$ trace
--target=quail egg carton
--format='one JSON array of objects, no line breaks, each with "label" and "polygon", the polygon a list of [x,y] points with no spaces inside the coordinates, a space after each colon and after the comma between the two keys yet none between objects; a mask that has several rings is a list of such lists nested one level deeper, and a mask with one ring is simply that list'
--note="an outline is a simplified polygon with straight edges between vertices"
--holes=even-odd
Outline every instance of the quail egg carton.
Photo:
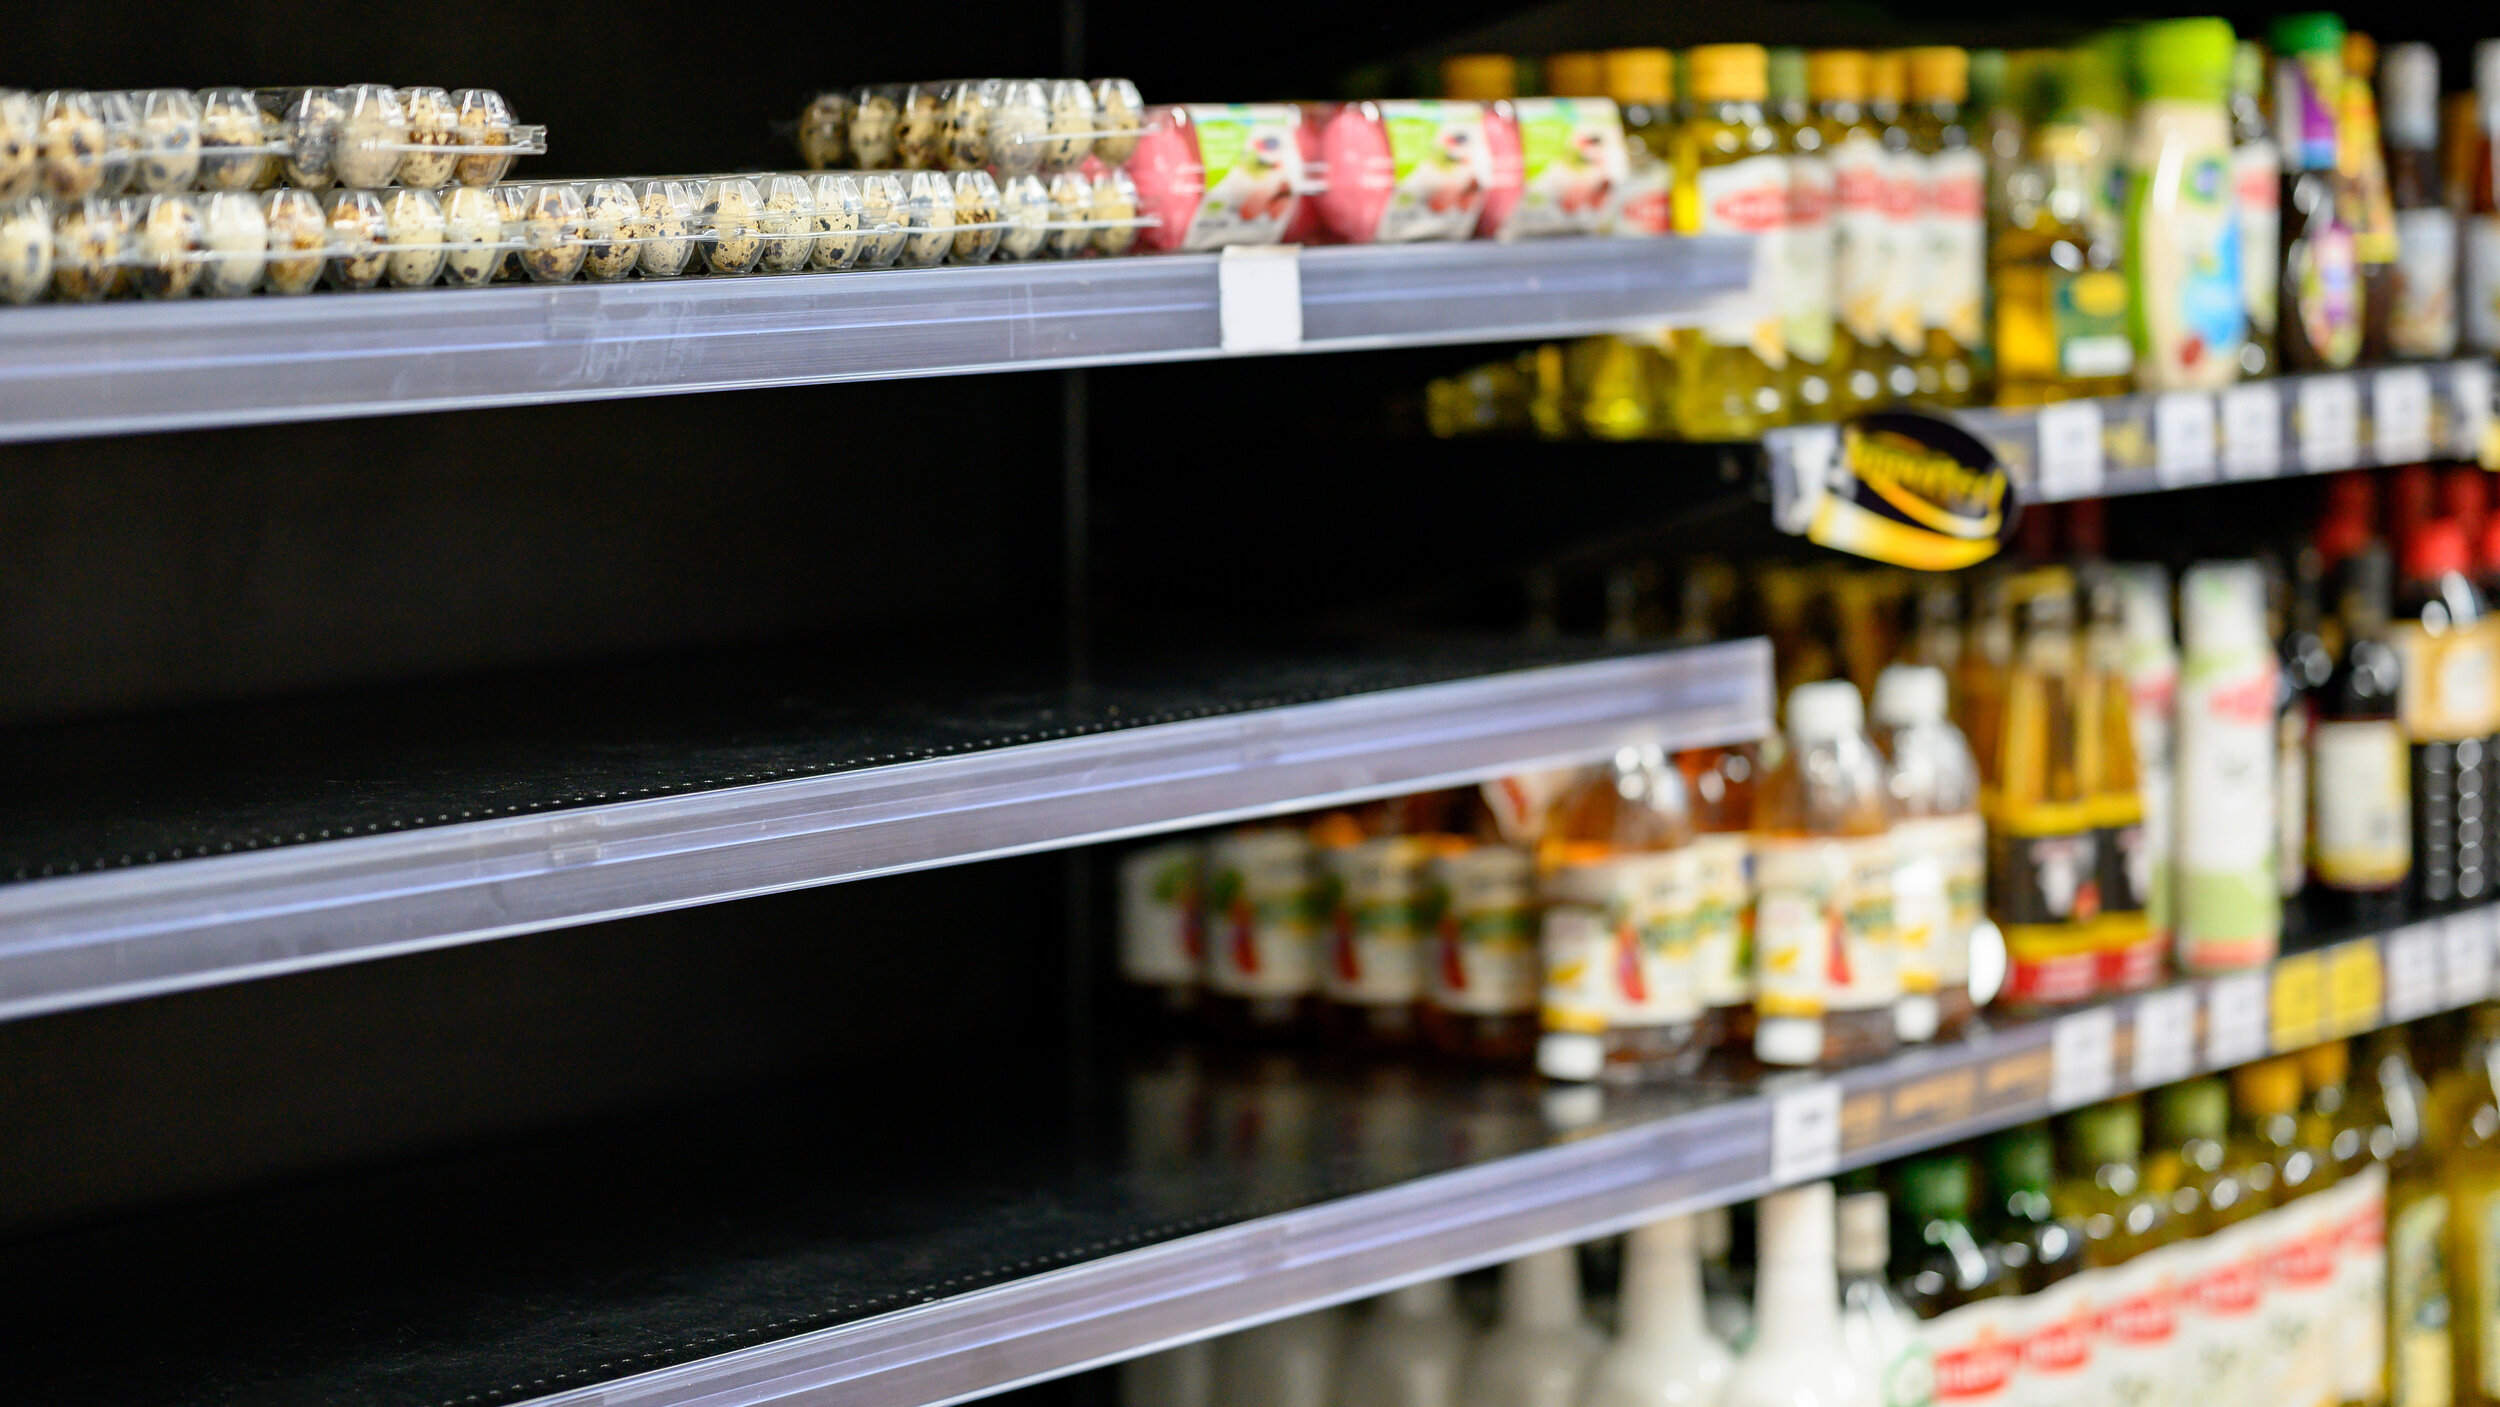
[{"label": "quail egg carton", "polygon": [[819,94],[805,109],[796,127],[800,153],[810,169],[989,171],[999,179],[1076,170],[1091,160],[1114,168],[1127,163],[1142,129],[1144,107],[1136,86],[1127,79],[1006,79],[990,78],[873,86]]},{"label": "quail egg carton", "polygon": [[406,187],[434,190],[454,185],[490,186],[504,179],[516,157],[545,151],[545,128],[516,123],[504,99],[493,90],[357,85],[341,88],[22,92],[0,89],[0,202],[39,193],[58,201],[187,191],[257,191],[288,185],[309,189]]}]

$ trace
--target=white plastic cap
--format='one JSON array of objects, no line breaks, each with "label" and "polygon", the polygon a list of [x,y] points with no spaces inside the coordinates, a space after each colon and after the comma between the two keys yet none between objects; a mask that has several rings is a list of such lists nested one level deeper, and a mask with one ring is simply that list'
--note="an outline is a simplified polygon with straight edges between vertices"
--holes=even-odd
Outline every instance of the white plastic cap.
[{"label": "white plastic cap", "polygon": [[2266,585],[2262,571],[2255,562],[2204,562],[2190,568],[2181,580],[2182,637],[2189,652],[2269,650],[2265,623]]},{"label": "white plastic cap", "polygon": [[1883,1271],[1889,1259],[1888,1205],[1885,1194],[1879,1191],[1867,1191],[1839,1198],[1837,1202],[1837,1264],[1842,1273],[1871,1274]]},{"label": "white plastic cap", "polygon": [[1947,683],[1943,670],[1927,665],[1897,664],[1885,668],[1878,677],[1873,700],[1873,716],[1891,728],[1939,723],[1946,717]]},{"label": "white plastic cap", "polygon": [[1832,1266],[1835,1262],[1835,1189],[1830,1182],[1815,1182],[1765,1196],[1758,1205],[1759,1260],[1763,1265],[1784,1264]]},{"label": "white plastic cap", "polygon": [[2390,145],[2422,150],[2436,146],[2440,72],[2436,53],[2428,43],[2411,42],[2392,45],[2382,55],[2380,77],[2385,135]]},{"label": "white plastic cap", "polygon": [[1790,694],[1788,708],[1789,731],[1801,741],[1826,740],[1863,730],[1864,712],[1861,697],[1855,685],[1847,680],[1829,680],[1799,685]]},{"label": "white plastic cap", "polygon": [[1602,1041],[1596,1035],[1574,1032],[1547,1032],[1540,1037],[1536,1059],[1538,1071],[1548,1079],[1577,1082],[1591,1081],[1598,1078],[1603,1068],[1604,1056]]},{"label": "white plastic cap", "polygon": [[2500,40],[2486,39],[2476,45],[2474,63],[2475,86],[2482,106],[2487,110],[2500,106]]},{"label": "white plastic cap", "polygon": [[1552,1328],[1578,1324],[1581,1310],[1576,1250],[1565,1246],[1535,1252],[1505,1264],[1500,1281],[1503,1320],[1514,1325]]},{"label": "white plastic cap", "polygon": [[1823,1022],[1817,1017],[1761,1017],[1756,1024],[1755,1051],[1757,1059],[1768,1065],[1798,1067],[1813,1065],[1822,1058],[1824,1043]]}]

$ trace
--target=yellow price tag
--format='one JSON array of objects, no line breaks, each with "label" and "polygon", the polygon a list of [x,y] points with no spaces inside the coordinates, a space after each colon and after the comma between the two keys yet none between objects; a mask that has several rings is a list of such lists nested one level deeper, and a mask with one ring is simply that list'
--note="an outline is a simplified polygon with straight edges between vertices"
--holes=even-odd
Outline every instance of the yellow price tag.
[{"label": "yellow price tag", "polygon": [[2269,1004],[2271,1048],[2275,1053],[2284,1053],[2316,1044],[2322,1039],[2326,1008],[2325,974],[2322,954],[2311,953],[2280,960],[2273,970]]},{"label": "yellow price tag", "polygon": [[2377,1024],[2381,1013],[2383,984],[2379,952],[2375,941],[2363,940],[2342,945],[2328,953],[2326,1017],[2330,1036],[2345,1036],[2369,1030]]}]

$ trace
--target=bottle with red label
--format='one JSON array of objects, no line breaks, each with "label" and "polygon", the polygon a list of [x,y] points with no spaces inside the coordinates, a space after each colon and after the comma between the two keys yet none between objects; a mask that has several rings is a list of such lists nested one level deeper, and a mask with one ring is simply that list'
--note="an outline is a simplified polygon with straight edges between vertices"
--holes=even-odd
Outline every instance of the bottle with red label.
[{"label": "bottle with red label", "polygon": [[1912,49],[1907,53],[1909,112],[1906,119],[1922,187],[1921,237],[1905,269],[1919,286],[1921,344],[1913,362],[1920,398],[1944,405],[1970,404],[1976,391],[1975,366],[1985,334],[1986,200],[1987,175],[1983,155],[1973,143],[1961,111],[1968,96],[1968,54],[1958,47],[1935,46]]},{"label": "bottle with red label", "polygon": [[1136,1018],[1150,1029],[1176,1026],[1193,1017],[1199,1007],[1205,963],[1202,902],[1204,847],[1194,840],[1175,840],[1135,849],[1120,859],[1117,876],[1120,973]]},{"label": "bottle with red label", "polygon": [[2252,1179],[2269,1182],[2267,1214],[2251,1223],[2264,1259],[2266,1285],[2262,1332],[2269,1349],[2257,1368],[2255,1401],[2330,1404],[2336,1376],[2334,1315],[2341,1230],[2330,1193],[2333,1167],[2325,1147],[2314,1142],[2299,1116],[2305,1088],[2299,1062],[2290,1056],[2245,1065],[2233,1073],[2236,1120],[2232,1136],[2233,1157],[2251,1171]]},{"label": "bottle with red label", "polygon": [[[1755,288],[1777,290],[1785,278],[1789,183],[1778,136],[1764,108],[1768,95],[1767,52],[1756,44],[1701,45],[1689,51],[1691,103],[1676,138],[1676,232],[1684,235],[1751,235]],[[1674,331],[1675,423],[1686,438],[1719,440],[1752,439],[1787,416],[1781,390],[1786,365],[1781,311],[1775,297],[1735,311],[1706,315],[1698,326]]]},{"label": "bottle with red label", "polygon": [[1532,1061],[1539,1035],[1538,1006],[1541,972],[1537,943],[1535,861],[1527,841],[1538,818],[1506,827],[1478,788],[1463,792],[1448,830],[1433,839],[1433,857],[1428,866],[1424,917],[1432,949],[1427,1001],[1423,1014],[1425,1035],[1435,1050],[1468,1063],[1524,1067]]},{"label": "bottle with red label", "polygon": [[1755,1056],[1768,1065],[1845,1065],[1888,1053],[1896,1047],[1900,976],[1895,954],[1893,821],[1883,759],[1865,733],[1863,707],[1855,686],[1841,679],[1799,685],[1789,696],[1787,754],[1765,780],[1755,821]]},{"label": "bottle with red label", "polygon": [[2092,1301],[2078,1276],[2085,1266],[2081,1228],[2056,1214],[2050,1190],[2055,1157],[2046,1125],[2029,1125],[1990,1138],[1985,1151],[1995,1198],[1990,1237],[2021,1298],[2012,1318],[2021,1341],[2023,1400],[2038,1407],[2090,1407],[2095,1401],[2093,1371],[2096,1336]]},{"label": "bottle with red label", "polygon": [[1319,858],[1327,944],[1321,976],[1323,1029],[1332,1045],[1381,1050],[1407,1049],[1419,1043],[1429,952],[1424,921],[1433,836],[1441,830],[1438,812],[1447,810],[1447,793],[1431,793],[1375,803],[1323,818],[1311,831]]},{"label": "bottle with red label", "polygon": [[2350,1076],[2348,1047],[2339,1040],[2310,1048],[2298,1057],[2309,1094],[2300,1116],[2303,1140],[2324,1152],[2329,1186],[2319,1212],[2334,1243],[2335,1285],[2330,1313],[2332,1349],[2341,1407],[2377,1407],[2387,1401],[2387,1164],[2399,1137],[2374,1081],[2355,1082]]},{"label": "bottle with red label", "polygon": [[1207,1018],[1210,1028],[1220,1036],[1257,1041],[1289,1041],[1307,1034],[1315,1018],[1319,992],[1321,897],[1311,839],[1297,826],[1247,827],[1218,835],[1208,846],[1205,881]]},{"label": "bottle with red label", "polygon": [[1789,176],[1789,203],[1785,242],[1786,265],[1779,291],[1786,372],[1783,388],[1790,417],[1802,422],[1833,419],[1842,395],[1839,384],[1846,367],[1838,360],[1841,341],[1835,303],[1835,172],[1822,127],[1810,105],[1806,55],[1799,49],[1773,49],[1768,57],[1771,106]]},{"label": "bottle with red label", "polygon": [[2074,582],[2065,568],[2042,568],[2008,584],[2007,595],[2020,606],[2022,625],[2021,649],[2007,681],[1989,814],[1991,911],[2006,940],[2009,964],[2007,999],[2028,1006],[2065,1005],[2090,999],[2099,992],[2098,920],[2100,863],[2081,770]]},{"label": "bottle with red label", "polygon": [[1882,318],[1888,340],[1884,366],[1886,400],[1907,401],[1920,395],[1918,360],[1926,354],[1924,283],[1917,264],[1924,255],[1928,198],[1926,162],[1912,129],[1908,101],[1908,62],[1906,52],[1894,50],[1871,53],[1867,69],[1868,115],[1878,129],[1887,160],[1884,189],[1885,234],[1888,244]]},{"label": "bottle with red label", "polygon": [[1621,110],[1628,156],[1628,175],[1616,203],[1614,229],[1623,234],[1664,235],[1673,229],[1674,133],[1672,67],[1668,51],[1656,47],[1606,51],[1599,60],[1603,91]]},{"label": "bottle with red label", "polygon": [[1593,769],[1555,805],[1539,847],[1544,979],[1538,1069],[1552,1079],[1642,1083],[1692,1073],[1705,1049],[1699,1022],[1703,1011],[1695,968],[1696,885],[1689,850],[1692,830],[1683,777],[1657,749],[1626,748],[1605,768]]},{"label": "bottle with red label", "polygon": [[2156,1151],[2145,1170],[2148,1187],[2167,1202],[2185,1240],[2166,1254],[2175,1258],[2180,1294],[2181,1375],[2173,1401],[2189,1405],[2256,1402],[2255,1387],[2267,1347],[2262,1335],[2266,1289],[2265,1254],[2251,1224],[2265,1209],[2272,1164],[2228,1157],[2229,1091],[2221,1079],[2207,1077],[2165,1087],[2154,1095]]},{"label": "bottle with red label", "polygon": [[1935,1403],[1942,1407],[2013,1402],[2022,1367],[2020,1328],[2015,1314],[2017,1286],[1993,1248],[1973,1232],[1974,1178],[1970,1158],[1958,1153],[1912,1158],[1898,1168],[1897,1179],[1910,1255],[1899,1289],[1920,1323],[1920,1335],[1932,1354]]},{"label": "bottle with red label", "polygon": [[2154,1253],[2172,1239],[2169,1203],[2146,1187],[2141,1168],[2143,1133],[2140,1105],[2131,1097],[2088,1107],[2067,1117],[2063,1129],[2063,1175],[2051,1194],[2055,1213],[2080,1229],[2096,1324],[2095,1371],[2111,1402],[2170,1404],[2178,1338],[2178,1281],[2172,1259]]}]

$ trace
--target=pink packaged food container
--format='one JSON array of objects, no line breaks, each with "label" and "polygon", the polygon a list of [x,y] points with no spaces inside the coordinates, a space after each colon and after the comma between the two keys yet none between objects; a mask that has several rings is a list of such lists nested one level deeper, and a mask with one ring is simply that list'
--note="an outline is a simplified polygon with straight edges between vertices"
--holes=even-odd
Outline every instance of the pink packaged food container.
[{"label": "pink packaged food container", "polygon": [[1282,242],[1302,245],[1331,242],[1319,197],[1326,185],[1326,165],[1321,153],[1321,134],[1328,120],[1334,115],[1337,105],[1332,103],[1300,103],[1302,119],[1296,130],[1306,182],[1305,193],[1283,233]]},{"label": "pink packaged food container", "polygon": [[1358,244],[1465,239],[1474,232],[1494,180],[1483,105],[1456,100],[1384,100],[1351,103],[1338,110],[1322,130],[1320,146],[1328,174],[1326,189],[1317,197],[1329,231],[1337,238]]},{"label": "pink packaged food container", "polygon": [[1281,242],[1307,189],[1300,109],[1288,104],[1191,104],[1150,108],[1128,170],[1137,187],[1141,214],[1160,222],[1140,231],[1142,242],[1156,250],[1201,250]]},{"label": "pink packaged food container", "polygon": [[1609,98],[1578,97],[1505,100],[1487,105],[1484,126],[1493,182],[1476,230],[1479,236],[1508,238],[1601,233],[1611,198],[1629,178],[1628,155],[1619,110]]}]

